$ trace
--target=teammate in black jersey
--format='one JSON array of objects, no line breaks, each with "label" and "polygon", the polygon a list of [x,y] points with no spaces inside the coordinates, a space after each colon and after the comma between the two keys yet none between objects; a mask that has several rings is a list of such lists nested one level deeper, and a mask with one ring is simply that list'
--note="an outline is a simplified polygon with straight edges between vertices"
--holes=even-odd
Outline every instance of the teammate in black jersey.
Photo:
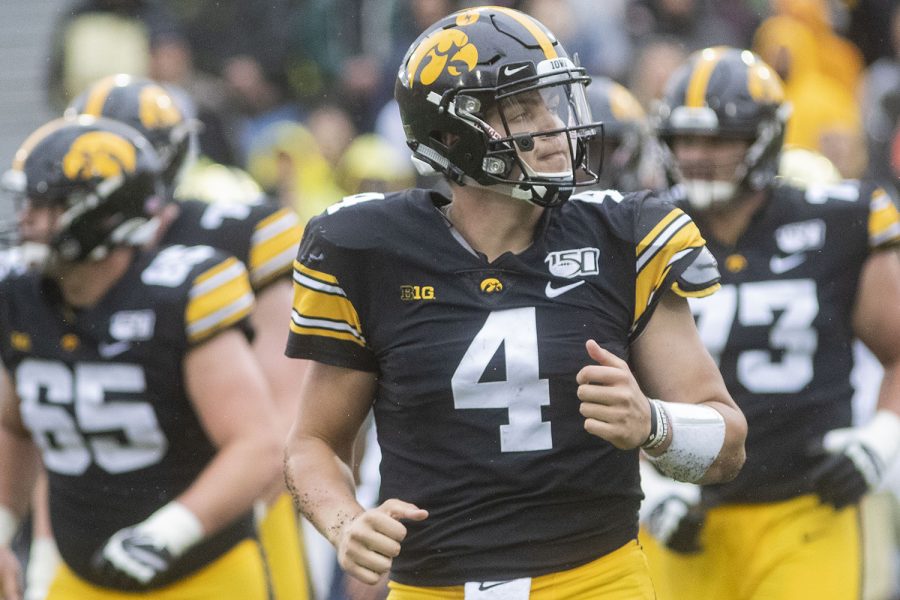
[{"label": "teammate in black jersey", "polygon": [[[81,117],[51,122],[34,133],[18,151],[8,183],[18,186],[25,199],[24,216],[46,214],[50,252],[44,267],[9,276],[0,283],[0,354],[8,376],[0,397],[0,501],[7,516],[17,514],[27,502],[36,444],[49,475],[51,519],[63,562],[49,590],[49,600],[121,598],[124,590],[150,590],[145,597],[268,598],[262,554],[252,536],[251,505],[277,469],[278,441],[271,436],[275,414],[263,376],[253,357],[247,334],[253,295],[245,267],[237,259],[207,246],[174,246],[147,252],[138,249],[154,234],[163,197],[159,160],[153,148],[137,131],[114,121]],[[4,586],[14,585],[16,573],[7,547],[0,550]]]},{"label": "teammate in black jersey", "polygon": [[[669,145],[681,175],[685,209],[695,218],[722,270],[722,290],[712,298],[690,301],[702,339],[718,362],[727,387],[748,419],[747,462],[737,478],[725,484],[696,486],[670,484],[648,469],[645,481],[647,525],[655,540],[681,553],[667,552],[649,539],[648,551],[662,599],[730,598],[735,600],[816,598],[843,599],[860,598],[861,564],[858,500],[876,485],[900,448],[900,268],[895,248],[900,240],[900,220],[888,190],[861,181],[801,185],[782,183],[776,176],[788,109],[777,74],[752,53],[722,46],[695,53],[670,79],[659,117],[659,137]],[[886,367],[877,413],[870,423],[851,428],[851,343],[857,335]]]},{"label": "teammate in black jersey", "polygon": [[[349,197],[309,223],[295,264],[295,294],[288,355],[313,359],[301,393],[301,409],[289,441],[286,472],[298,506],[336,548],[342,568],[362,581],[373,582],[390,570],[390,599],[429,598],[653,598],[647,566],[636,540],[639,501],[638,453],[642,445],[663,469],[689,481],[715,482],[733,478],[743,460],[744,423],[700,341],[683,296],[706,295],[717,289],[718,273],[695,226],[683,212],[646,194],[623,197],[617,192],[571,195],[587,162],[586,145],[598,125],[590,121],[583,89],[588,80],[541,23],[515,10],[486,6],[451,14],[425,31],[407,52],[394,89],[415,160],[445,173],[452,187],[452,200],[426,190]],[[352,442],[368,410],[373,406],[382,456],[382,505],[366,511],[357,503],[348,467]]]},{"label": "teammate in black jersey", "polygon": [[[225,250],[245,263],[256,298],[256,306],[250,317],[254,330],[253,349],[266,378],[282,417],[278,422],[283,426],[275,436],[283,440],[296,412],[296,389],[302,379],[302,369],[283,355],[284,328],[291,301],[291,264],[296,252],[302,230],[298,216],[293,212],[259,196],[240,202],[209,201],[180,197],[165,208],[162,217],[160,246],[202,244]],[[186,176],[192,175],[191,134],[196,127],[179,98],[183,91],[143,78],[120,74],[103,78],[87,88],[67,109],[66,115],[87,114],[119,120],[137,129],[152,143],[165,162],[163,176],[168,192],[173,195]],[[260,504],[259,533],[266,554],[275,600],[304,600],[310,594],[299,524],[282,478],[278,476]]]}]

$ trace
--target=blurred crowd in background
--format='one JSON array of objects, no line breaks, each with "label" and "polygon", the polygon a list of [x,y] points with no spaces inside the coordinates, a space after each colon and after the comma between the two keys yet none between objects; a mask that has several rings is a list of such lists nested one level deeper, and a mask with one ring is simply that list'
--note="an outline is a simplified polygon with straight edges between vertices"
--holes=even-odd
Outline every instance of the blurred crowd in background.
[{"label": "blurred crowd in background", "polygon": [[[199,125],[197,161],[177,192],[186,198],[249,201],[265,194],[294,209],[304,222],[347,194],[435,185],[437,181],[414,172],[393,93],[397,70],[408,47],[427,26],[455,10],[483,3],[466,0],[74,0],[56,22],[46,75],[47,103],[57,115],[90,85],[110,74],[127,73],[170,84]],[[650,116],[668,78],[693,50],[721,44],[754,50],[781,75],[792,110],[785,146],[823,154],[837,170],[835,177],[895,180],[900,176],[900,0],[493,0],[497,4],[525,11],[548,26],[591,75],[623,84]],[[332,562],[318,568],[330,576],[337,566]]]},{"label": "blurred crowd in background", "polygon": [[[189,194],[216,194],[221,199],[253,193],[257,186],[308,219],[345,194],[405,188],[416,181],[393,96],[393,83],[404,52],[420,32],[443,15],[479,2],[448,0],[78,0],[57,22],[47,76],[48,101],[60,113],[69,101],[96,79],[114,73],[141,75],[180,87],[202,127],[199,138],[200,166],[206,167]],[[626,86],[650,115],[668,75],[693,50],[719,44],[751,48],[776,69],[785,81],[788,99],[794,107],[785,144],[819,152],[829,158],[844,177],[896,178],[900,172],[900,4],[893,0],[498,0],[498,4],[524,10],[546,24],[594,76],[605,76]]]}]

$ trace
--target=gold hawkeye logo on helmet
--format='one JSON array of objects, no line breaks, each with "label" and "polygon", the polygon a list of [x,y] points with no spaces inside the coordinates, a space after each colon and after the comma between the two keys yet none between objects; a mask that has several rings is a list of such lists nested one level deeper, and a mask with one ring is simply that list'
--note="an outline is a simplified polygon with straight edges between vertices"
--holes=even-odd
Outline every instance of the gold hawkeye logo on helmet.
[{"label": "gold hawkeye logo on helmet", "polygon": [[174,126],[181,122],[182,118],[180,111],[173,101],[172,97],[160,86],[150,85],[140,90],[139,107],[141,124],[148,129],[154,129]]},{"label": "gold hawkeye logo on helmet", "polygon": [[126,139],[106,131],[91,131],[80,136],[73,141],[62,162],[62,168],[65,175],[71,180],[90,180],[96,178],[107,179],[127,173],[132,173],[136,170],[137,157],[135,147]]},{"label": "gold hawkeye logo on helmet", "polygon": [[[447,29],[437,31],[434,35],[423,40],[410,57],[408,69],[410,86],[414,82],[418,73],[418,80],[424,85],[429,85],[435,82],[445,70],[451,75],[456,76],[474,69],[478,61],[478,52],[465,33],[459,29]],[[424,61],[424,66],[418,70]]]}]

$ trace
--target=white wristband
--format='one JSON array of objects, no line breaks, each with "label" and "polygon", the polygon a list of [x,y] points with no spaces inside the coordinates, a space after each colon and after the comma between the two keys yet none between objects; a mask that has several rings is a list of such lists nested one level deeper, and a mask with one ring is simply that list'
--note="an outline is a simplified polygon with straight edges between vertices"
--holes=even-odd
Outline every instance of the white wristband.
[{"label": "white wristband", "polygon": [[180,556],[189,548],[204,538],[204,532],[202,524],[196,516],[183,505],[176,501],[172,501],[155,512],[135,528],[145,533],[155,540],[162,542],[169,551],[175,556]]},{"label": "white wristband", "polygon": [[701,479],[718,456],[724,443],[725,435],[725,422],[722,414],[710,407],[701,404],[660,402],[669,417],[668,421],[671,431],[671,443],[665,452],[658,456],[654,457],[648,455],[648,459],[665,474],[679,481],[695,483]]},{"label": "white wristband", "polygon": [[0,506],[0,546],[8,546],[11,542],[18,530],[19,520],[14,513],[4,506]]}]

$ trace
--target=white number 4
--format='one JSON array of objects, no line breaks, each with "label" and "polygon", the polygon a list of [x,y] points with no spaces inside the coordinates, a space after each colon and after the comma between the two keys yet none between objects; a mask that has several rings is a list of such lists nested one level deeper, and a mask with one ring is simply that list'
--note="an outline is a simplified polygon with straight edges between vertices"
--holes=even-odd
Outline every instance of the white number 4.
[{"label": "white number 4", "polygon": [[[501,452],[511,452],[548,450],[552,447],[551,423],[542,421],[542,406],[549,405],[549,381],[539,378],[538,350],[535,311],[533,307],[522,308],[492,312],[470,345],[451,379],[455,409],[508,409],[509,424],[500,426]],[[506,380],[481,382],[482,376],[501,345],[504,345]]]}]

